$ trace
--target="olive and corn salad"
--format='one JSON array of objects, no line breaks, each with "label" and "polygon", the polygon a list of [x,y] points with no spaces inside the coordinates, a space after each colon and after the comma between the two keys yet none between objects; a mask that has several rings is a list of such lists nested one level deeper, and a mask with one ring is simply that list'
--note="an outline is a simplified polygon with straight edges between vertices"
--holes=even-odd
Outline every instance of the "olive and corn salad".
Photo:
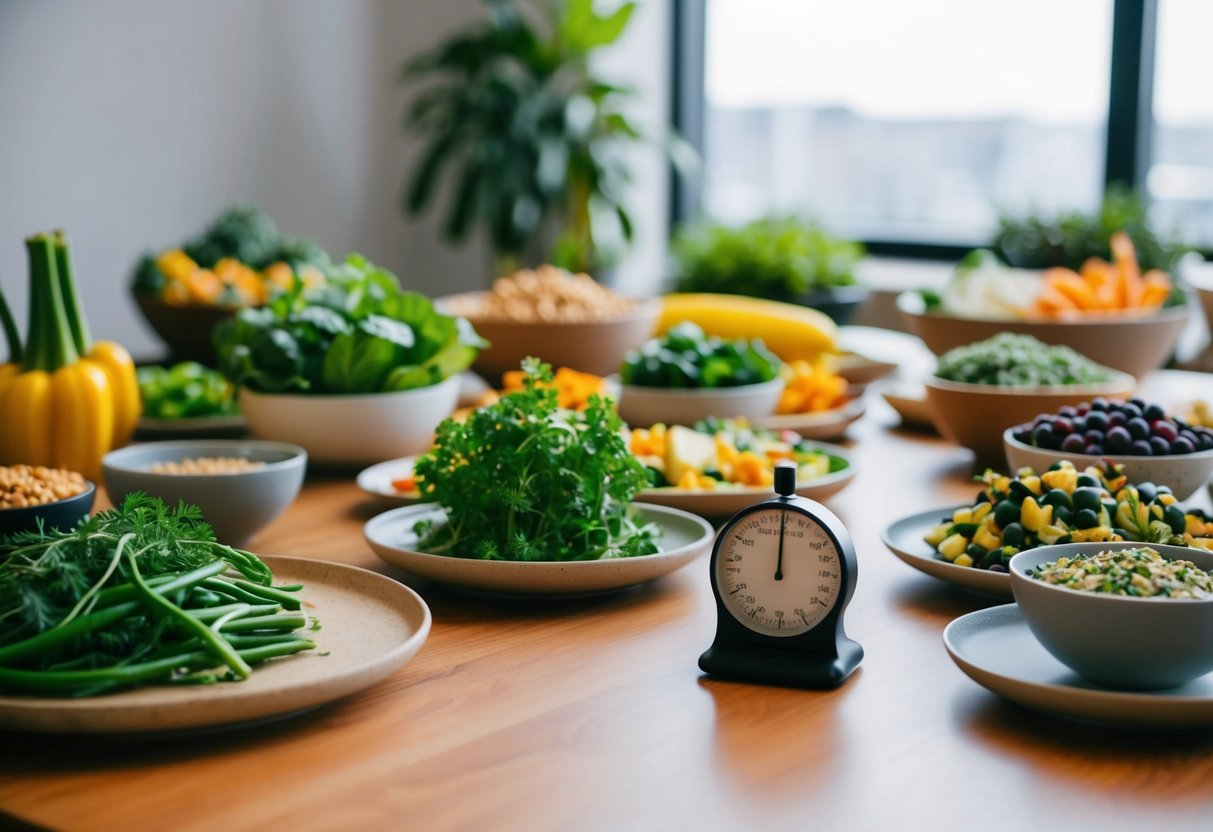
[{"label": "olive and corn salad", "polygon": [[1213,550],[1213,519],[1198,509],[1184,510],[1168,487],[1146,482],[1130,485],[1121,465],[1102,464],[1078,471],[1070,461],[1061,461],[1039,475],[1031,468],[1020,469],[1014,477],[987,469],[978,479],[985,485],[973,505],[959,508],[924,535],[924,540],[933,547],[935,558],[961,566],[1006,572],[1009,559],[1019,552],[1045,545],[1084,542],[1128,541],[1182,545]]},{"label": "olive and corn salad", "polygon": [[1196,599],[1213,598],[1213,576],[1190,561],[1166,558],[1152,547],[1105,550],[1093,555],[1081,554],[1044,563],[1031,572],[1030,576],[1047,583],[1075,590],[1132,597],[1160,597],[1178,599]]},{"label": "olive and corn salad", "polygon": [[11,466],[0,466],[0,509],[17,509],[49,504],[81,494],[87,489],[87,481],[80,473],[64,469],[20,464]]}]

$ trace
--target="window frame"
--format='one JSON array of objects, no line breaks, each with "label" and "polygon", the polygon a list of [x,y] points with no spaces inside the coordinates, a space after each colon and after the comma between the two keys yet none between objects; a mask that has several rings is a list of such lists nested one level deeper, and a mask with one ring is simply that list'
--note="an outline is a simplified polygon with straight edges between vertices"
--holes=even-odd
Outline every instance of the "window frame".
[{"label": "window frame", "polygon": [[[1150,161],[1150,148],[1153,125],[1152,102],[1158,8],[1157,0],[1113,0],[1112,42],[1108,90],[1108,112],[1104,143],[1105,157],[1104,186],[1127,185],[1142,193]],[[672,0],[671,120],[676,130],[702,154],[704,147],[705,117],[705,45],[707,0]],[[864,239],[868,254],[928,260],[958,260],[974,247],[968,244],[928,243],[905,239]],[[701,206],[700,187],[689,177],[674,177],[671,182],[670,215],[671,228],[696,217]]]}]

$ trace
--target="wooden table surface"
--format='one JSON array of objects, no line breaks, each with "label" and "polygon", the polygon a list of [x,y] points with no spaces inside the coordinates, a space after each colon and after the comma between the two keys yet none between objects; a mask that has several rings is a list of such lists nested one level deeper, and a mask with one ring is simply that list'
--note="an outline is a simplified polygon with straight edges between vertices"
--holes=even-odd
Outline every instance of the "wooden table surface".
[{"label": "wooden table surface", "polygon": [[[578,829],[849,829],[1208,828],[1213,818],[1213,731],[1150,732],[1082,724],[1035,714],[1001,700],[963,675],[945,652],[940,635],[950,619],[994,603],[965,593],[908,568],[884,549],[879,531],[896,517],[973,498],[972,455],[930,435],[903,430],[883,401],[873,399],[848,440],[859,472],[853,483],[829,502],[854,535],[859,559],[858,589],[847,615],[848,632],[866,648],[862,667],[840,688],[824,692],[753,686],[706,679],[696,661],[712,639],[716,622],[705,558],[671,576],[634,590],[587,600],[547,602],[492,600],[415,584],[433,611],[433,631],[417,657],[385,682],[339,703],[273,725],[183,739],[93,739],[0,734],[0,812],[25,822],[62,829]],[[376,558],[362,540],[361,526],[374,510],[346,476],[311,476],[296,504],[251,542],[254,550],[332,559],[403,578]],[[1209,376],[1169,373],[1150,378],[1148,390],[1163,403],[1213,394]]]}]

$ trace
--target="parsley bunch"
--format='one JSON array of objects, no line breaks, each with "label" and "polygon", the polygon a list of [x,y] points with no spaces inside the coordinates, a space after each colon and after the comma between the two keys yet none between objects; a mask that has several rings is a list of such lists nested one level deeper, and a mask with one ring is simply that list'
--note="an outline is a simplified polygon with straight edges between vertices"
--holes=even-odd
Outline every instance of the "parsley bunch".
[{"label": "parsley bunch", "polygon": [[426,552],[489,559],[529,561],[568,561],[644,555],[656,552],[656,527],[636,524],[626,503],[649,482],[645,468],[629,451],[622,433],[623,425],[610,400],[594,395],[583,413],[559,410],[550,367],[532,358],[523,362],[524,389],[503,396],[494,404],[475,411],[463,422],[448,420],[439,426],[434,447],[415,464],[423,495],[447,508],[447,522],[418,524],[422,547]]}]

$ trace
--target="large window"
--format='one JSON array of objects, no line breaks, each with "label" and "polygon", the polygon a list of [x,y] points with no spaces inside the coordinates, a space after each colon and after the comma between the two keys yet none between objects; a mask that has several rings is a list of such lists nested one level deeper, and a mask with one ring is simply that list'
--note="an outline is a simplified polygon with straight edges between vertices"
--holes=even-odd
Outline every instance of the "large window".
[{"label": "large window", "polygon": [[[1145,186],[1161,229],[1180,228],[1191,243],[1213,235],[1213,99],[1206,80],[1213,78],[1213,53],[1206,45],[1213,28],[1213,5],[1204,0],[1159,0],[1155,42],[1155,0],[1019,0],[997,3],[962,0],[685,0],[679,3],[679,124],[700,146],[704,161],[700,191],[681,210],[682,219],[701,211],[725,222],[740,222],[765,213],[807,212],[837,232],[907,252],[969,247],[989,240],[1001,212],[1094,210],[1109,180]],[[1154,132],[1148,130],[1155,53],[1158,59]]]}]

